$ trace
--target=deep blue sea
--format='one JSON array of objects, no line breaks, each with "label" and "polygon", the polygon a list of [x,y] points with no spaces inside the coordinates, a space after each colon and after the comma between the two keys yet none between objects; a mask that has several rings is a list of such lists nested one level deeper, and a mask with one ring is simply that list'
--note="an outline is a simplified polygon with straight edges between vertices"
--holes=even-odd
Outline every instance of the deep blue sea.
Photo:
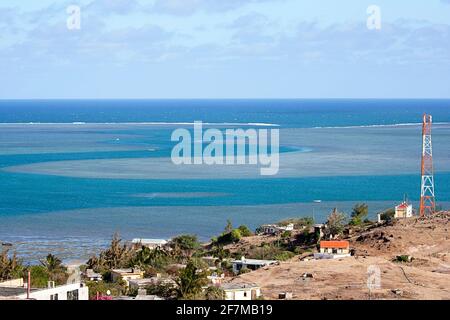
[{"label": "deep blue sea", "polygon": [[[445,208],[450,208],[450,100],[100,100],[72,101],[68,100],[10,101],[0,101],[0,241],[11,242],[25,259],[34,259],[51,251],[67,259],[85,258],[106,244],[113,232],[118,231],[124,239],[141,238],[168,238],[181,233],[194,233],[204,240],[222,231],[228,218],[236,225],[244,223],[255,229],[261,223],[275,222],[288,217],[311,216],[322,222],[335,206],[348,214],[356,202],[368,202],[372,218],[380,210],[391,207],[406,197],[416,205],[420,191],[421,116],[424,112],[432,114],[435,124],[433,135],[435,152],[436,190],[438,204]],[[280,166],[287,169],[280,176],[266,177],[233,176],[219,168],[212,174],[189,176],[168,167],[170,152],[175,143],[170,140],[171,132],[178,126],[189,127],[189,123],[200,120],[212,127],[276,128],[280,130],[281,157]]]}]

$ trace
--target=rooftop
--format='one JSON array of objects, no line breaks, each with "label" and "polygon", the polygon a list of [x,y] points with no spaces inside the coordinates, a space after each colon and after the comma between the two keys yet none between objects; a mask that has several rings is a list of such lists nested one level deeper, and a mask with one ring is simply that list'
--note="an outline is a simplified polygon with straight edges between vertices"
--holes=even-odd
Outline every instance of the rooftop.
[{"label": "rooftop", "polygon": [[406,202],[401,203],[400,205],[396,206],[396,208],[401,209],[405,209],[409,207],[410,206],[412,206]]},{"label": "rooftop", "polygon": [[235,260],[231,262],[234,263],[240,263],[254,265],[265,265],[274,264],[278,262],[279,261],[273,260],[267,260],[251,259],[247,259],[244,257],[243,257],[239,260]]},{"label": "rooftop", "polygon": [[349,248],[350,245],[348,241],[344,241],[321,241],[320,243],[320,247],[323,248],[330,248],[341,249],[345,249]]},{"label": "rooftop", "polygon": [[112,269],[111,271],[115,273],[123,274],[127,273],[128,274],[139,274],[143,272],[140,269],[136,268],[129,268],[127,269]]},{"label": "rooftop", "polygon": [[257,284],[253,283],[224,283],[226,284],[222,284],[221,287],[224,290],[233,290],[246,289],[259,288],[259,286]]},{"label": "rooftop", "polygon": [[168,241],[164,239],[146,239],[136,238],[132,240],[132,243],[137,244],[149,244],[164,245],[168,243]]},{"label": "rooftop", "polygon": [[[27,290],[27,288],[25,287],[14,287],[10,286],[12,287],[0,287],[0,297],[14,297],[19,295],[26,294]],[[35,288],[31,288],[30,292],[35,292],[40,290],[44,290],[47,288],[40,288],[42,289]]]}]

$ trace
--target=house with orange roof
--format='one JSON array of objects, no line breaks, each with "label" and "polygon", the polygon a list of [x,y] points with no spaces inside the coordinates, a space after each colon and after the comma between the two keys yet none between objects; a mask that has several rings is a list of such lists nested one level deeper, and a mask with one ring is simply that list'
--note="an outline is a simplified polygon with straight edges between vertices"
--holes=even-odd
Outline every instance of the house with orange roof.
[{"label": "house with orange roof", "polygon": [[314,259],[334,259],[346,257],[350,257],[350,245],[348,241],[342,240],[336,240],[332,241],[320,241],[320,251],[314,254]]}]

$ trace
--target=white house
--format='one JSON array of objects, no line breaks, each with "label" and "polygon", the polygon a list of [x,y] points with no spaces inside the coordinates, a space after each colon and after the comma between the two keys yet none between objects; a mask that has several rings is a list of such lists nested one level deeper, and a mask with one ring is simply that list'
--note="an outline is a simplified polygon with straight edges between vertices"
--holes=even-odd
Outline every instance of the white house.
[{"label": "white house", "polygon": [[168,245],[168,241],[164,239],[150,239],[136,238],[132,240],[132,244],[136,247],[144,246],[149,248],[151,249],[160,248],[164,248]]},{"label": "white house", "polygon": [[[34,300],[89,300],[89,291],[88,287],[81,283],[68,284],[60,286],[53,286],[53,284],[49,282],[49,287],[44,289],[36,288],[31,288],[29,294],[29,299]],[[23,300],[27,299],[28,296],[26,284],[23,283],[23,279],[16,279],[14,280],[0,283],[0,299]]]},{"label": "white house", "polygon": [[116,282],[120,280],[124,281],[126,284],[126,286],[130,286],[129,285],[130,280],[144,279],[144,271],[143,271],[138,268],[128,268],[126,269],[112,269],[111,272],[112,282]]},{"label": "white house", "polygon": [[348,241],[320,241],[320,252],[314,254],[314,259],[336,259],[350,256],[350,245]]},{"label": "white house", "polygon": [[289,224],[285,226],[282,226],[271,224],[262,225],[260,228],[261,228],[263,234],[267,234],[272,235],[281,233],[285,231],[290,231],[294,230],[294,224],[292,223]]},{"label": "white house", "polygon": [[254,300],[258,299],[261,295],[261,290],[259,286],[255,284],[239,283],[228,283],[220,285],[225,293],[225,300]]},{"label": "white house", "polygon": [[90,281],[101,281],[102,279],[102,275],[93,271],[93,269],[87,269],[84,275]]},{"label": "white house", "polygon": [[161,285],[161,284],[169,286],[174,286],[176,285],[175,281],[167,277],[164,277],[159,274],[157,274],[157,276],[149,278],[137,279],[130,280],[128,281],[130,289],[135,289],[137,290],[146,288],[153,285]]},{"label": "white house", "polygon": [[222,284],[225,278],[225,274],[223,273],[219,275],[220,274],[214,273],[209,276],[207,276],[207,278],[210,284],[214,285],[212,286],[217,286]]},{"label": "white house", "polygon": [[271,265],[278,264],[278,261],[274,260],[264,260],[250,259],[246,259],[243,255],[240,260],[236,260],[232,261],[231,260],[233,271],[235,274],[239,273],[241,269],[246,268],[252,270],[256,270],[262,267],[263,267]]}]

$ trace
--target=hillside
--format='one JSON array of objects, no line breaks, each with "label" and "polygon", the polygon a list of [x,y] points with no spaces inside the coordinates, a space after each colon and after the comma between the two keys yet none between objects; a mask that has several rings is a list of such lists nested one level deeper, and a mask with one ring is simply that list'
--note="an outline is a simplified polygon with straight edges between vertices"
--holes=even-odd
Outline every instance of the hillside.
[{"label": "hillside", "polygon": [[[381,272],[381,288],[372,290],[370,298],[379,299],[450,299],[450,212],[441,212],[432,217],[422,219],[416,218],[395,221],[389,224],[373,227],[368,230],[356,232],[348,239],[355,250],[355,256],[338,260],[318,260],[300,261],[299,256],[275,266],[241,275],[233,279],[232,282],[254,282],[261,286],[263,294],[266,298],[277,299],[280,293],[287,292],[293,292],[293,299],[369,299],[369,293],[367,283],[369,266],[377,266]],[[406,254],[413,258],[411,262],[394,262],[395,257]],[[304,278],[303,273],[311,273],[314,278]]]}]

